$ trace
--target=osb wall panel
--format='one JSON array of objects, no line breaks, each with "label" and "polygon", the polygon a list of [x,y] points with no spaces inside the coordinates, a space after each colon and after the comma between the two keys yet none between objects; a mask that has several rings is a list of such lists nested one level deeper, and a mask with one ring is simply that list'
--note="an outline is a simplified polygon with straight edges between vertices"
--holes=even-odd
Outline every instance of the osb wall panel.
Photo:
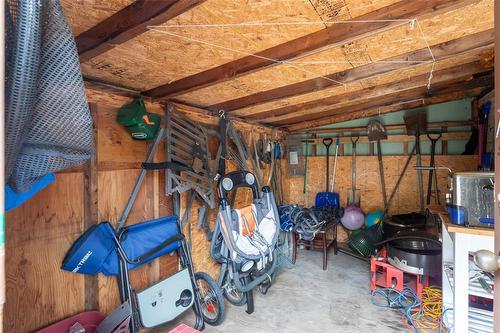
[{"label": "osb wall panel", "polygon": [[[75,173],[59,173],[55,182],[22,206],[8,213],[6,217],[6,265],[11,268],[7,271],[7,297],[4,326],[6,332],[30,332],[85,310],[85,299],[84,276],[62,271],[60,267],[63,257],[74,241],[84,230],[84,173],[76,169]],[[98,164],[101,169],[98,173],[98,221],[107,220],[115,225],[124,207],[139,173],[136,165],[144,160],[148,147],[147,143],[133,140],[115,121],[117,108],[131,99],[88,91],[89,102],[97,103],[97,120]],[[128,225],[156,217],[172,214],[171,198],[163,195],[164,173],[155,171],[148,173],[128,220]],[[132,284],[137,291],[171,274],[177,269],[177,256],[164,256],[159,260],[131,273]],[[100,311],[109,312],[119,304],[116,278],[98,275],[97,303]],[[196,208],[192,217],[194,244],[198,244],[193,251],[195,255],[194,259],[197,268],[208,270],[215,278],[219,269],[209,258],[208,244],[202,232],[196,229]],[[161,105],[146,103],[150,111],[162,113]],[[196,116],[205,121],[213,121],[213,117]],[[210,220],[212,227],[215,220],[215,209]],[[23,320],[18,319],[20,313],[24,314]]]},{"label": "osb wall panel", "polygon": [[[301,58],[292,62],[293,68],[288,64],[284,64],[250,74],[236,79],[211,86],[179,96],[180,99],[204,105],[214,104],[227,100],[230,95],[231,99],[309,79],[314,76],[326,75],[375,61],[381,60],[411,51],[427,47],[426,40],[429,45],[433,45],[474,33],[493,28],[493,1],[487,0],[483,1],[433,17],[423,19],[419,21],[421,29],[416,25],[406,24],[360,40],[318,52]],[[296,68],[302,68],[302,72]]]},{"label": "osb wall panel", "polygon": [[23,205],[6,214],[6,268],[6,285],[7,301],[4,309],[4,332],[31,332],[52,322],[77,313],[85,309],[84,276],[59,270],[62,260],[67,250],[83,230],[83,174],[58,174],[56,181]]},{"label": "osb wall panel", "polygon": [[62,0],[61,3],[74,35],[77,36],[81,33],[89,29],[118,11],[131,4],[134,0],[115,0],[111,1],[107,0]]},{"label": "osb wall panel", "polygon": [[[253,53],[324,28],[323,24],[280,27],[276,26],[238,27],[218,27],[202,28],[174,27],[164,30],[177,36],[169,35],[153,30],[143,34],[83,64],[84,74],[121,85],[143,90],[173,81],[245,56],[242,52],[230,51],[234,49]],[[169,26],[192,24],[228,24],[248,22],[250,17],[252,22],[276,22],[286,17],[288,21],[321,20],[309,2],[303,0],[241,1],[210,0],[167,22]],[[221,48],[195,42],[194,40],[200,40],[206,43],[222,46]],[[180,38],[176,36],[188,37],[188,39]]]},{"label": "osb wall panel", "polygon": [[[307,173],[306,194],[303,193],[303,177],[288,177],[287,171],[284,167],[284,183],[285,203],[295,203],[309,207],[314,205],[316,193],[325,190],[326,162],[326,157],[309,157]],[[358,156],[356,160],[356,184],[361,194],[361,208],[365,213],[376,209],[383,209],[383,201],[381,191],[377,156]],[[391,203],[389,214],[405,213],[419,210],[419,199],[417,187],[417,173],[412,167],[417,164],[414,156]],[[346,206],[347,194],[351,186],[352,156],[338,156],[337,169],[334,192],[339,193],[342,206]],[[406,162],[408,156],[383,156],[386,190],[389,197]],[[454,172],[463,171],[475,171],[477,166],[477,156],[464,156],[436,155],[436,165],[450,167]],[[444,197],[447,187],[447,172],[438,171],[439,188],[441,192],[441,202],[444,203]],[[428,172],[423,172],[424,195],[426,195]],[[422,156],[422,165],[429,165],[429,156]],[[333,158],[330,158],[330,178],[333,174]],[[341,232],[339,236],[341,240],[345,240],[345,233]]]}]

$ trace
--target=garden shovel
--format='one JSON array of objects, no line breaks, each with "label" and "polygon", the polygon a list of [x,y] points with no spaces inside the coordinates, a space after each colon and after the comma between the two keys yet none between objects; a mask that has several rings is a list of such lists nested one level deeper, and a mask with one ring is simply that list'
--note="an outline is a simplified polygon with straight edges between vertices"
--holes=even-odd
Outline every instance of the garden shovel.
[{"label": "garden shovel", "polygon": [[378,119],[373,119],[368,122],[367,128],[367,132],[368,140],[372,142],[375,141],[377,142],[377,153],[379,168],[379,174],[384,205],[384,207],[387,206],[387,196],[385,182],[384,170],[382,154],[381,145],[381,140],[387,139],[387,134],[383,125]]}]

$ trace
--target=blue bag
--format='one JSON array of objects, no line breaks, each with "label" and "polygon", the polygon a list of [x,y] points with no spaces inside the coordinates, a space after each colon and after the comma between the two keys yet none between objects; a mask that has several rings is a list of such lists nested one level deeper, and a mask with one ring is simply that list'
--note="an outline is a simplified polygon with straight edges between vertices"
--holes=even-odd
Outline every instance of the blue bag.
[{"label": "blue bag", "polygon": [[[179,240],[183,237],[179,230],[178,223],[178,217],[173,215],[128,226],[124,228],[119,237],[120,243],[125,253],[129,259],[136,260],[140,258],[140,262],[133,264],[128,263],[128,269],[134,269],[161,256],[172,252],[176,250],[181,246]],[[119,271],[118,260],[118,255],[115,250],[107,258],[102,267],[101,272],[105,275],[118,275]],[[162,245],[169,241],[168,240],[177,238],[177,240],[163,247]],[[145,257],[143,256],[151,251],[155,252],[150,255]],[[158,250],[154,251],[157,248]]]},{"label": "blue bag", "polygon": [[99,273],[103,264],[110,255],[115,251],[116,245],[114,240],[115,232],[109,222],[103,222],[91,227],[75,241],[65,256],[61,267],[62,269],[76,273],[87,274],[93,275]]}]

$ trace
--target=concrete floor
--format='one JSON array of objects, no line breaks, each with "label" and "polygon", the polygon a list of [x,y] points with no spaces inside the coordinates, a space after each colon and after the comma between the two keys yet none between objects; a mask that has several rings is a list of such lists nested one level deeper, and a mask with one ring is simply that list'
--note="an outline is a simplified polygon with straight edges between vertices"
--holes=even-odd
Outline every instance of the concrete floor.
[{"label": "concrete floor", "polygon": [[[330,250],[327,271],[323,271],[321,253],[316,251],[300,250],[295,267],[289,269],[285,268],[281,271],[267,295],[261,295],[258,291],[254,292],[255,306],[255,312],[251,315],[245,314],[245,307],[235,307],[226,302],[226,314],[224,322],[218,327],[206,326],[205,332],[209,333],[230,332],[250,332],[254,333],[275,332],[315,332],[322,333],[327,331],[351,333],[365,332],[376,333],[390,333],[413,332],[404,327],[401,316],[397,311],[374,306],[371,302],[369,286],[369,267],[367,263],[340,253],[336,257]],[[189,325],[195,321],[190,310],[188,315],[180,320]],[[159,328],[154,332],[168,332],[172,325]]]}]

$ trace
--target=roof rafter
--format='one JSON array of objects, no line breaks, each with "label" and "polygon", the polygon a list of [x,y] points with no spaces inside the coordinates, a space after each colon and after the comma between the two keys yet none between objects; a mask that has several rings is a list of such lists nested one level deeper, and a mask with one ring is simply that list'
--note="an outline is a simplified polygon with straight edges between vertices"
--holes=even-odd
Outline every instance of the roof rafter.
[{"label": "roof rafter", "polygon": [[480,87],[467,91],[461,91],[450,93],[443,95],[430,97],[412,101],[403,101],[400,103],[382,107],[377,107],[348,114],[338,116],[334,119],[330,118],[313,121],[306,124],[307,127],[296,125],[289,126],[286,129],[291,132],[301,131],[308,128],[313,128],[330,124],[353,120],[394,112],[412,109],[420,107],[443,103],[470,97],[477,97],[489,88]]},{"label": "roof rafter", "polygon": [[[361,66],[330,74],[326,76],[332,81],[319,77],[264,91],[209,106],[206,108],[213,111],[222,110],[228,112],[246,107],[252,106],[285,98],[304,94],[340,85],[340,84],[333,81],[338,81],[345,83],[352,83],[375,76],[384,74],[405,68],[413,67],[421,64],[410,65],[407,61],[417,59],[421,61],[432,61],[432,58],[427,47],[421,49],[409,52],[396,56],[385,59],[383,63],[371,63]],[[469,35],[435,45],[430,46],[436,60],[441,60],[468,52],[487,48],[492,46],[494,41],[494,29],[489,29],[478,33]]]},{"label": "roof rafter", "polygon": [[175,96],[242,76],[266,68],[297,57],[303,56],[326,47],[333,47],[347,43],[375,34],[402,24],[399,20],[405,18],[412,19],[416,17],[421,18],[431,14],[443,13],[479,1],[477,0],[430,0],[408,1],[404,0],[355,18],[351,23],[336,24],[321,30],[272,47],[265,50],[207,70],[148,90],[142,93],[153,98],[162,98]]},{"label": "roof rafter", "polygon": [[[325,108],[335,105],[357,102],[358,103],[366,99],[415,88],[419,86],[425,86],[428,82],[429,74],[423,74],[390,83],[370,87],[352,92],[332,96],[325,98],[283,107],[277,109],[264,111],[245,116],[246,119],[256,120],[260,120],[264,122],[274,122],[299,115],[306,114],[311,115],[315,112],[320,112]],[[439,70],[433,73],[432,83],[434,85],[440,82],[448,81],[460,78],[464,78],[475,74],[491,70],[491,67],[486,65],[480,61],[473,62],[460,65]]]},{"label": "roof rafter", "polygon": [[450,84],[444,83],[434,90],[433,95],[429,96],[424,89],[419,88],[412,91],[405,92],[404,94],[398,93],[393,96],[386,96],[382,99],[376,99],[350,107],[336,109],[325,112],[312,119],[305,120],[295,119],[293,123],[281,124],[292,132],[325,125],[387,113],[428,105],[440,103],[447,101],[462,99],[467,97],[476,96],[486,89],[490,89],[493,84],[492,80],[493,76],[490,74],[481,79],[464,82],[458,82]]},{"label": "roof rafter", "polygon": [[205,1],[205,0],[137,0],[132,3],[78,36],[76,38],[77,49],[82,63],[87,61],[147,31],[147,26],[154,25],[160,25]]}]

